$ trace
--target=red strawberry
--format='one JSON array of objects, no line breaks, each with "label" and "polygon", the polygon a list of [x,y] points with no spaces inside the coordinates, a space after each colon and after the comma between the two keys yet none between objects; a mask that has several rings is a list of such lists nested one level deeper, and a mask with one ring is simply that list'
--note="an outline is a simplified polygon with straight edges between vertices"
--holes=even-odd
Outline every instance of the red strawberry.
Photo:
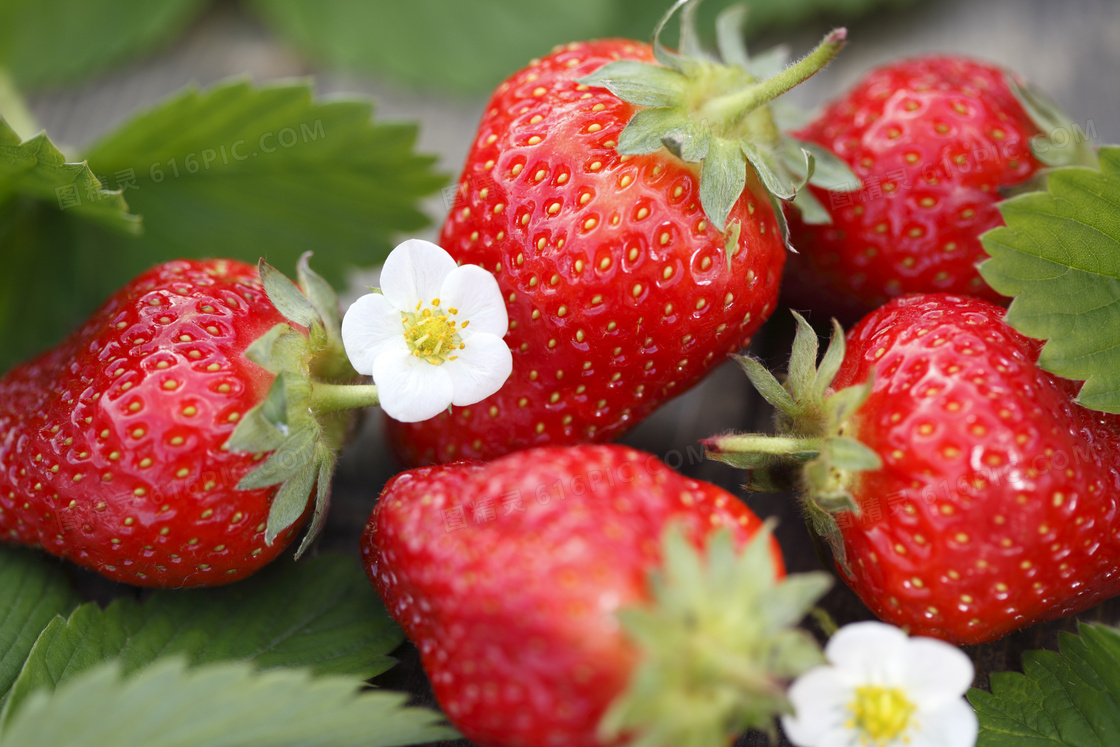
[{"label": "red strawberry", "polygon": [[[337,375],[348,370],[325,343],[313,351],[303,326],[294,332],[266,295],[256,268],[233,260],[171,261],[142,274],[120,290],[63,344],[8,372],[0,382],[0,532],[5,540],[36,545],[118,581],[151,586],[191,586],[223,584],[245,577],[271,560],[289,543],[307,512],[308,496],[317,476],[329,476],[321,451],[340,440],[339,423],[329,420],[321,439],[291,416],[286,427],[305,440],[290,442],[262,417],[260,405],[270,392],[276,374],[255,363],[290,362],[293,376],[310,365]],[[283,460],[260,463],[261,454],[240,451],[238,443],[274,449]],[[251,345],[260,338],[291,353],[287,359]],[[301,280],[323,285],[301,262]],[[311,340],[315,346],[326,328],[318,325]],[[305,470],[296,480],[286,480],[295,467]]]},{"label": "red strawberry", "polygon": [[[679,476],[651,455],[618,445],[532,448],[484,464],[465,462],[404,472],[388,482],[363,535],[362,548],[369,576],[391,613],[418,647],[436,696],[452,723],[475,743],[489,747],[586,746],[615,743],[610,734],[656,726],[665,730],[654,744],[674,745],[714,733],[716,744],[725,742],[730,728],[746,728],[733,714],[752,709],[747,726],[767,726],[784,695],[777,681],[792,676],[793,659],[808,667],[817,656],[805,633],[790,629],[827,586],[827,579],[811,575],[785,579],[778,547],[756,516],[735,497],[714,486]],[[596,726],[638,667],[644,667],[632,694],[616,704],[600,742]],[[662,562],[660,537],[671,523],[684,533],[666,545],[666,571],[650,584],[646,575]],[[710,566],[706,571],[690,547],[709,536]],[[741,547],[756,534],[759,538],[736,561],[732,542]],[[619,627],[618,610],[636,605],[642,609],[622,615],[630,636]],[[791,645],[782,654],[771,646],[780,639]],[[738,687],[723,676],[735,668]]]},{"label": "red strawberry", "polygon": [[[1002,222],[997,206],[1007,189],[1024,183],[1043,166],[1072,161],[1084,155],[1089,143],[1048,142],[1040,126],[1062,127],[1054,132],[1069,135],[1072,121],[997,66],[953,56],[934,56],[899,61],[873,71],[822,111],[798,136],[834,151],[856,174],[851,184],[833,183],[833,189],[858,187],[858,191],[811,190],[827,210],[831,223],[811,225],[796,216],[790,220],[792,243],[799,253],[791,259],[787,292],[790,304],[855,318],[892,298],[910,292],[948,292],[980,296],[996,302],[1006,302],[983,282],[975,265],[986,256],[978,237]],[[1046,148],[1035,156],[1031,148]]]},{"label": "red strawberry", "polygon": [[[660,46],[618,39],[568,44],[510,77],[492,94],[439,242],[458,262],[476,264],[494,273],[508,302],[509,332],[505,338],[514,354],[513,375],[501,391],[478,404],[416,424],[389,423],[391,437],[406,463],[430,463],[462,458],[490,458],[520,447],[615,439],[668,399],[683,392],[748,341],[775,307],[784,258],[783,227],[760,180],[782,197],[792,197],[792,181],[775,153],[784,146],[763,103],[782,91],[743,68],[679,57]],[[803,79],[838,52],[844,34],[836,33],[796,71]],[[714,108],[693,111],[705,98]],[[801,169],[806,157],[795,148]],[[655,107],[636,106],[619,96]]]},{"label": "red strawberry", "polygon": [[[1003,321],[1004,308],[976,299],[934,294],[899,299],[870,314],[848,334],[846,353],[835,343],[815,377],[807,363],[815,355],[816,335],[804,324],[790,367],[803,373],[789,384],[794,409],[783,403],[783,430],[796,435],[802,459],[814,456],[799,477],[813,521],[834,541],[842,576],[875,614],[912,632],[963,644],[986,642],[1035,622],[1073,613],[1120,593],[1120,417],[1084,409],[1073,401],[1077,386],[1043,371],[1035,365],[1042,343],[1022,336]],[[718,437],[708,444],[725,459],[743,464],[764,438]],[[754,380],[764,380],[758,363],[748,362]],[[829,398],[819,399],[839,365]],[[843,508],[851,500],[860,509],[857,516]],[[774,463],[757,465],[774,478]]]}]

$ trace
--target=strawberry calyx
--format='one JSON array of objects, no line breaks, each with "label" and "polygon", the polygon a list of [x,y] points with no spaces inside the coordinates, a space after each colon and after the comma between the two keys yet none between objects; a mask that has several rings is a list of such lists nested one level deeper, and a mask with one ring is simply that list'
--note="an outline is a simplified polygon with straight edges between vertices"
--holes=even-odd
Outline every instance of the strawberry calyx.
[{"label": "strawberry calyx", "polygon": [[264,400],[246,413],[224,446],[227,450],[270,456],[238,483],[238,490],[254,490],[276,485],[280,486],[272,499],[264,538],[268,545],[306,513],[309,493],[315,488],[315,503],[310,525],[296,553],[297,558],[305,552],[323,527],[330,501],[330,484],[337,456],[352,420],[349,410],[378,404],[376,387],[345,384],[358,378],[343,349],[337,296],[327,281],[310,269],[306,252],[297,263],[297,285],[262,259],[257,267],[268,298],[288,322],[277,324],[251,344],[244,355],[276,376]]},{"label": "strawberry calyx", "polygon": [[838,390],[831,388],[845,354],[844,332],[834,319],[832,337],[820,364],[816,365],[818,342],[815,330],[794,310],[797,326],[786,381],[781,383],[758,359],[743,355],[735,358],[759,393],[776,409],[776,434],[726,434],[703,440],[707,457],[750,472],[746,488],[758,492],[798,492],[802,497],[810,527],[828,542],[839,565],[846,568],[845,552],[835,514],[842,511],[860,512],[850,488],[860,471],[879,469],[883,464],[877,453],[850,435],[856,431],[854,416],[871,393],[872,381]]},{"label": "strawberry calyx", "polygon": [[724,747],[733,736],[753,727],[775,735],[774,716],[792,711],[785,692],[790,680],[824,660],[814,637],[797,625],[832,584],[830,576],[822,572],[796,574],[780,578],[771,549],[771,524],[767,524],[738,552],[728,530],[710,533],[703,551],[696,549],[675,525],[668,526],[663,537],[663,566],[650,574],[651,603],[622,610],[618,615],[625,632],[637,646],[640,658],[626,690],[612,703],[600,722],[599,739],[608,744],[624,735],[633,737],[631,744],[647,747],[676,747],[683,744]]},{"label": "strawberry calyx", "polygon": [[[746,15],[745,5],[724,10],[717,23],[718,58],[701,49],[694,18],[700,0],[678,0],[659,22],[651,42],[658,65],[622,59],[607,64],[578,82],[603,88],[639,108],[619,137],[618,150],[623,155],[648,154],[664,148],[685,162],[700,164],[700,198],[705,214],[714,226],[728,234],[739,227],[726,225],[730,211],[748,185],[762,197],[770,200],[785,231],[784,219],[776,200],[798,200],[798,207],[814,221],[828,222],[827,211],[804,189],[806,182],[831,186],[848,183],[855,177],[838,157],[815,144],[783,135],[768,104],[826,66],[846,43],[846,29],[835,29],[804,59],[787,66],[783,49],[749,58],[741,32]],[[666,24],[680,10],[680,52],[670,51],[661,40]]]},{"label": "strawberry calyx", "polygon": [[[1100,165],[1096,150],[1088,137],[1082,137],[1070,133],[1073,121],[1052,98],[1040,89],[1010,73],[1006,73],[1004,79],[1010,91],[1040,132],[1030,139],[1029,145],[1033,156],[1048,168],[1079,165],[1099,169]],[[1031,191],[1046,188],[1038,180],[1030,179]],[[1045,179],[1045,169],[1039,175],[1041,181]]]}]

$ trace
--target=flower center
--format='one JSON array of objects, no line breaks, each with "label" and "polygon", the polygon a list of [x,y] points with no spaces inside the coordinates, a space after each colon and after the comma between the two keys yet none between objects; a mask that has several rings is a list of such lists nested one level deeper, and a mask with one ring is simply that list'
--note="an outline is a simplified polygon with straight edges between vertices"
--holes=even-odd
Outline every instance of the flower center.
[{"label": "flower center", "polygon": [[861,736],[861,744],[883,747],[902,735],[911,724],[911,716],[916,708],[899,689],[870,685],[856,688],[855,700],[849,706],[852,716],[851,726],[858,730]]},{"label": "flower center", "polygon": [[402,318],[406,343],[411,353],[433,365],[440,365],[457,357],[457,352],[465,347],[459,334],[470,322],[465,320],[460,326],[453,317],[458,314],[458,310],[450,306],[445,312],[440,305],[440,298],[431,300],[431,308],[421,309],[422,303],[418,303],[415,312],[402,312]]}]

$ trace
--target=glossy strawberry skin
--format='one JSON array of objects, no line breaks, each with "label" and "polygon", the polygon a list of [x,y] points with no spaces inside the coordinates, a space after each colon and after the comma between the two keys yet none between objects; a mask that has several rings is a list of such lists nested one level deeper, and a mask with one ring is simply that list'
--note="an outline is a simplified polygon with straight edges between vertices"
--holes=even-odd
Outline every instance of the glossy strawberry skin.
[{"label": "glossy strawberry skin", "polygon": [[274,488],[238,492],[234,485],[258,463],[252,455],[232,453],[221,448],[243,414],[263,398],[274,377],[242,355],[248,344],[283,319],[264,295],[255,267],[229,260],[167,262],[139,276],[116,293],[82,327],[59,346],[8,372],[0,382],[0,539],[34,545],[118,581],[147,586],[202,586],[229,583],[253,573],[281,552],[291,538],[291,529],[269,547],[264,544],[264,529]]},{"label": "glossy strawberry skin", "polygon": [[832,225],[808,225],[791,215],[791,239],[799,254],[791,256],[786,295],[791,305],[854,319],[894,297],[913,292],[943,292],[972,295],[1001,303],[1001,298],[985,284],[974,266],[986,256],[979,238],[982,233],[1003,223],[997,208],[1002,189],[1022,183],[1042,167],[1030,151],[1030,140],[1040,132],[1008,88],[1004,71],[992,65],[954,56],[932,56],[895,62],[871,72],[823,110],[798,136],[830,148],[848,164],[860,181],[860,191],[844,193],[811,188],[832,217]]},{"label": "glossy strawberry skin", "polygon": [[885,463],[881,470],[861,473],[851,489],[864,511],[860,518],[839,514],[844,544],[854,576],[845,579],[875,614],[914,632],[962,644],[983,643],[1035,622],[1073,613],[1120,593],[1120,417],[1091,411],[1072,402],[1076,385],[1043,372],[1035,364],[1042,343],[1020,336],[1003,321],[1004,309],[980,300],[931,293],[898,300],[869,315],[847,335],[848,351],[834,386],[840,388],[874,378],[873,393],[857,414],[854,435],[877,452]]},{"label": "glossy strawberry skin", "polygon": [[388,423],[391,439],[405,464],[438,463],[463,458],[487,459],[528,446],[609,440],[618,437],[668,399],[683,392],[747,341],[775,308],[785,252],[770,205],[746,191],[729,218],[743,227],[730,265],[723,236],[706,221],[699,201],[698,170],[663,151],[648,156],[620,157],[614,146],[635,109],[602,88],[582,86],[574,81],[616,58],[653,61],[648,45],[621,39],[567,45],[511,77],[496,90],[480,125],[439,243],[461,263],[477,264],[494,273],[506,299],[511,327],[506,339],[514,355],[513,374],[501,391],[486,400],[419,424]]},{"label": "glossy strawberry skin", "polygon": [[[398,475],[387,484],[365,530],[361,548],[367,572],[388,609],[418,648],[438,701],[453,724],[471,740],[487,747],[527,747],[560,744],[578,747],[597,745],[595,728],[608,703],[622,690],[634,665],[635,652],[618,627],[614,614],[619,608],[648,600],[646,574],[660,562],[661,535],[668,522],[679,522],[694,543],[717,527],[729,527],[740,544],[758,531],[762,522],[738,499],[715,486],[682,477],[649,454],[613,444],[538,448],[509,455],[488,463],[466,462],[417,469]],[[779,547],[770,539],[777,568],[782,569]]]}]

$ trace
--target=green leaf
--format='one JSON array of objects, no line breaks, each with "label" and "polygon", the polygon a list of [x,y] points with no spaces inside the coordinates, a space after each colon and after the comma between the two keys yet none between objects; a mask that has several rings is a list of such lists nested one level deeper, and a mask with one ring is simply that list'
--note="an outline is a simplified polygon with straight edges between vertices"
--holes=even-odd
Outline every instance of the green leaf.
[{"label": "green leaf", "polygon": [[388,747],[431,742],[457,736],[451,729],[441,726],[438,712],[405,706],[407,695],[387,692],[362,692],[361,683],[351,678],[331,677],[313,678],[308,671],[278,671],[261,673],[245,663],[224,663],[189,669],[183,659],[173,657],[122,680],[119,664],[111,663],[94,668],[55,691],[36,693],[0,734],[0,747],[56,747],[60,745],[143,745],[147,747],[218,747],[320,745],[367,747]]},{"label": "green leaf", "polygon": [[1120,631],[1103,625],[1079,624],[1079,636],[1061,632],[1059,639],[1060,653],[1049,651],[1031,651],[1023,655],[1023,674],[1004,672],[991,675],[991,694],[975,688],[967,695],[976,710],[979,721],[978,747],[1020,747],[1024,745],[1065,745],[1069,747],[1095,747],[1112,744],[1120,730]]},{"label": "green leaf", "polygon": [[53,0],[3,0],[0,4],[0,67],[7,68],[22,87],[54,86],[84,79],[113,65],[147,52],[172,39],[194,19],[207,4],[206,0]]},{"label": "green leaf", "polygon": [[28,197],[54,204],[61,210],[69,211],[71,215],[87,219],[126,233],[138,233],[140,229],[138,216],[131,214],[120,192],[106,189],[85,163],[70,163],[43,132],[23,142],[7,123],[0,119],[0,201],[18,196]]},{"label": "green leaf", "polygon": [[[279,34],[315,58],[335,67],[387,73],[412,86],[465,92],[485,92],[536,56],[544,56],[557,44],[603,36],[612,18],[612,4],[601,0],[538,0],[530,4],[516,0],[413,0],[407,3],[394,0],[252,0],[250,4]],[[641,38],[648,38],[653,23],[641,31]]]},{"label": "green leaf", "polygon": [[113,261],[125,278],[158,260],[174,257],[229,256],[252,262],[263,256],[276,267],[293,268],[304,251],[316,251],[318,270],[332,282],[340,282],[349,268],[382,261],[399,233],[418,230],[428,222],[417,206],[418,199],[437,190],[445,181],[431,170],[432,159],[414,154],[416,126],[372,124],[369,101],[347,100],[315,101],[306,82],[256,86],[246,81],[232,81],[201,91],[190,89],[141,114],[91,148],[87,158],[95,171],[133,176],[125,193],[134,209],[144,216],[146,232],[140,241],[116,249]]},{"label": "green leaf", "polygon": [[1043,368],[1062,377],[1086,381],[1077,400],[1086,407],[1120,414],[1120,146],[1100,149],[1101,171],[1080,167],[1064,167],[1050,172],[1047,191],[1024,194],[999,204],[1006,225],[985,233],[981,239],[990,258],[979,266],[984,279],[999,293],[1015,297],[1008,310],[1007,321],[1026,336],[1047,340],[1038,362]]},{"label": "green leaf", "polygon": [[59,618],[39,637],[14,687],[3,718],[6,724],[28,696],[38,688],[53,689],[105,660],[117,660],[127,675],[165,656],[181,655],[194,665],[232,660],[248,662],[260,669],[308,667],[317,674],[351,675],[364,679],[388,669],[393,662],[387,656],[403,639],[359,567],[350,557],[325,555],[296,564],[280,561],[248,580],[228,587],[192,590],[156,591],[142,605],[131,599],[118,599],[103,610],[91,603],[78,608],[66,621]]},{"label": "green leaf", "polygon": [[9,692],[42,630],[58,615],[68,615],[80,602],[57,563],[48,562],[40,555],[28,550],[5,547],[0,549],[0,705],[6,700]]}]

